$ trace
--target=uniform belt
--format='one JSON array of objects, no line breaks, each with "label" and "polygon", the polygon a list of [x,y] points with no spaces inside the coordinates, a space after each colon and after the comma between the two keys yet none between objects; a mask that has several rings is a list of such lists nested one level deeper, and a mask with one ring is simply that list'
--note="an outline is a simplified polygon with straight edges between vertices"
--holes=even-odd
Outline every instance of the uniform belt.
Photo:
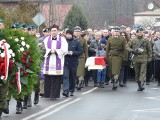
[{"label": "uniform belt", "polygon": [[116,51],[120,51],[121,53],[122,50],[115,49],[111,49],[111,50]]}]

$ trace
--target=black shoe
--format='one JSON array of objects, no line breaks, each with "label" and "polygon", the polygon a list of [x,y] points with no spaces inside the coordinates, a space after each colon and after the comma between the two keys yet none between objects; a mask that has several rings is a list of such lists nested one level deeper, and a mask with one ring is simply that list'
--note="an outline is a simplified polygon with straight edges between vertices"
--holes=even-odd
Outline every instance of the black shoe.
[{"label": "black shoe", "polygon": [[146,85],[149,85],[149,82],[146,82]]},{"label": "black shoe", "polygon": [[117,90],[117,80],[114,80],[113,82],[113,86],[112,90]]},{"label": "black shoe", "polygon": [[104,83],[101,83],[100,86],[100,88],[104,88]]},{"label": "black shoe", "polygon": [[51,98],[52,101],[58,100],[55,98]]},{"label": "black shoe", "polygon": [[16,110],[16,114],[21,114],[23,110],[22,106],[22,102],[21,101],[17,101]]},{"label": "black shoe", "polygon": [[27,107],[32,107],[31,96],[31,95],[28,96]]},{"label": "black shoe", "polygon": [[121,82],[119,85],[120,87],[124,87],[124,86]]},{"label": "black shoe", "polygon": [[138,87],[137,91],[143,91],[145,89],[141,83],[142,82],[138,82]]},{"label": "black shoe", "polygon": [[0,119],[2,114],[2,109],[0,109]]},{"label": "black shoe", "polygon": [[27,109],[27,102],[23,102],[23,109]]},{"label": "black shoe", "polygon": [[123,87],[127,87],[126,82],[125,84],[124,82]]},{"label": "black shoe", "polygon": [[40,93],[39,96],[44,97],[44,94]]},{"label": "black shoe", "polygon": [[65,92],[63,92],[62,95],[66,97],[70,96],[69,95],[68,91],[67,93]]},{"label": "black shoe", "polygon": [[25,96],[24,98],[23,105],[23,109],[27,109],[28,96]]},{"label": "black shoe", "polygon": [[106,82],[105,85],[109,85],[109,82]]},{"label": "black shoe", "polygon": [[160,82],[158,82],[157,86],[160,86]]},{"label": "black shoe", "polygon": [[81,90],[81,87],[77,87],[77,90]]},{"label": "black shoe", "polygon": [[5,114],[9,114],[9,100],[7,100],[7,108],[5,109],[3,109],[3,111]]},{"label": "black shoe", "polygon": [[96,84],[95,82],[94,87],[97,87],[97,83]]},{"label": "black shoe", "polygon": [[35,105],[39,103],[39,93],[35,93],[34,102]]},{"label": "black shoe", "polygon": [[72,92],[71,91],[70,96],[74,96],[74,94],[73,93],[75,92]]},{"label": "black shoe", "polygon": [[9,114],[9,109],[3,109],[3,113],[8,114]]}]

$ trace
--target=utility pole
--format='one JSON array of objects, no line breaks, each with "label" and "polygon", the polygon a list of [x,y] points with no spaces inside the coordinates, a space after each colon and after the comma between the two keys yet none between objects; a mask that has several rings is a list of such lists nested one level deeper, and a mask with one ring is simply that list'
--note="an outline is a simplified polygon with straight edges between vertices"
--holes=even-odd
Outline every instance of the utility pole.
[{"label": "utility pole", "polygon": [[50,0],[49,3],[49,26],[51,26],[54,22],[55,24],[57,20],[56,11],[56,0]]},{"label": "utility pole", "polygon": [[116,23],[116,2],[117,1],[113,0],[113,4],[112,2],[113,6],[112,4],[113,16],[113,24],[115,27]]}]

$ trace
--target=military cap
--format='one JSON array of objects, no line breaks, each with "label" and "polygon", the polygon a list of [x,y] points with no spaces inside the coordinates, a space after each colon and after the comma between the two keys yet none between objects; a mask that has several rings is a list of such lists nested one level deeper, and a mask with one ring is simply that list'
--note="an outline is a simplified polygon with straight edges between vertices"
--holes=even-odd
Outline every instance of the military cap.
[{"label": "military cap", "polygon": [[136,32],[144,31],[144,28],[141,26],[138,27],[140,28],[137,28]]},{"label": "military cap", "polygon": [[80,32],[81,31],[81,27],[77,26],[74,28],[75,33],[76,32]]},{"label": "military cap", "polygon": [[19,23],[15,23],[10,27],[14,29],[15,28],[20,28],[20,24]]},{"label": "military cap", "polygon": [[115,30],[120,30],[120,27],[118,26],[116,26],[112,29]]},{"label": "military cap", "polygon": [[0,18],[0,23],[4,23],[4,20]]},{"label": "military cap", "polygon": [[27,26],[28,31],[32,30],[32,28],[29,24],[29,26]]},{"label": "military cap", "polygon": [[126,30],[126,26],[122,25],[120,28],[120,30]]},{"label": "military cap", "polygon": [[32,30],[34,29],[38,29],[37,28],[35,25],[31,25]]},{"label": "military cap", "polygon": [[27,28],[27,27],[26,23],[23,23],[19,26],[22,28]]},{"label": "military cap", "polygon": [[132,28],[135,30],[139,29],[140,26],[138,25],[134,25]]},{"label": "military cap", "polygon": [[49,28],[45,28],[41,31],[43,32],[47,32],[51,30]]}]

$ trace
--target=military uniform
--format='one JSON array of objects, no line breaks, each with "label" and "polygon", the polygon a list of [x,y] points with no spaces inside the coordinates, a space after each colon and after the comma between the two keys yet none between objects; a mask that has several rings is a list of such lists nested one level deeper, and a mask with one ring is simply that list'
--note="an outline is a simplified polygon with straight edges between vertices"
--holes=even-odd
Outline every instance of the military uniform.
[{"label": "military uniform", "polygon": [[[79,83],[82,83],[80,82],[84,80],[85,70],[85,64],[86,60],[88,57],[88,47],[86,41],[82,38],[80,36],[79,40],[82,47],[83,51],[81,56],[79,56],[78,60],[77,75],[79,79]],[[82,86],[78,86],[80,90],[80,88]]]},{"label": "military uniform", "polygon": [[[133,60],[134,67],[135,73],[135,80],[137,81],[138,85],[139,86],[138,91],[143,91],[144,89],[144,87],[143,86],[146,79],[146,78],[147,62],[152,60],[152,50],[151,45],[148,40],[143,38],[143,36],[140,38],[138,38],[138,37],[131,41],[129,41],[128,46],[130,51],[132,51],[134,55]],[[141,43],[143,39],[143,42],[141,46],[139,47],[137,51],[135,51],[136,48],[139,43],[140,45],[140,41]]]},{"label": "military uniform", "polygon": [[115,37],[111,37],[108,39],[107,46],[106,54],[107,62],[109,62],[109,73],[111,77],[111,78],[113,81],[113,89],[114,91],[117,87],[116,83],[117,84],[118,77],[120,73],[121,66],[123,58],[123,54],[125,49],[126,42],[124,38],[119,36]]}]

